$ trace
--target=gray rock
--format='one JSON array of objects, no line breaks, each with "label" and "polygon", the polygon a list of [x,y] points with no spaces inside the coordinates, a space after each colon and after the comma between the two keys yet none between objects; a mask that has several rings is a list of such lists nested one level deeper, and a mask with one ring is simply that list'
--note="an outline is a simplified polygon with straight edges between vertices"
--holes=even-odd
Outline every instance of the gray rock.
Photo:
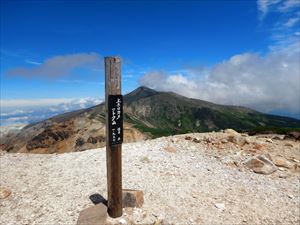
[{"label": "gray rock", "polygon": [[280,167],[284,167],[289,169],[293,168],[294,164],[289,161],[283,157],[281,156],[276,156],[272,158],[273,163],[277,166]]},{"label": "gray rock", "polygon": [[246,138],[240,135],[231,135],[229,136],[228,137],[228,141],[229,141],[240,146],[243,146],[247,143]]},{"label": "gray rock", "polygon": [[268,157],[264,155],[262,155],[252,158],[245,163],[246,166],[254,172],[256,173],[263,174],[270,174],[276,171],[277,169],[277,168],[273,163]]},{"label": "gray rock", "polygon": [[223,132],[230,135],[240,135],[238,132],[232,129],[227,129]]}]

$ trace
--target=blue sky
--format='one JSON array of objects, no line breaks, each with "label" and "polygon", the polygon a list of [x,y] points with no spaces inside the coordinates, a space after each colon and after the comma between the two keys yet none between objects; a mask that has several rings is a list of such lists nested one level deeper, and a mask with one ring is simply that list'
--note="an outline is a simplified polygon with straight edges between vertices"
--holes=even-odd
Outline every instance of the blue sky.
[{"label": "blue sky", "polygon": [[141,85],[146,85],[164,91],[174,91],[185,96],[199,98],[222,104],[244,105],[261,111],[289,115],[299,117],[299,60],[299,25],[300,9],[299,1],[290,0],[222,1],[101,1],[89,0],[85,1],[75,0],[55,1],[1,0],[1,108],[17,108],[21,100],[27,100],[29,105],[36,99],[54,102],[62,102],[68,99],[93,98],[104,98],[103,56],[116,55],[121,56],[123,63],[123,90],[124,94]]}]

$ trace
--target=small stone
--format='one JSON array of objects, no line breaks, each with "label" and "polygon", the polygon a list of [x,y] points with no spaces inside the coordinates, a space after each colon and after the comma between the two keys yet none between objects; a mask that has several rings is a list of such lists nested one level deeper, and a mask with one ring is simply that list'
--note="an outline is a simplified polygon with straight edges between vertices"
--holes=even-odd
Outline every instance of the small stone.
[{"label": "small stone", "polygon": [[9,190],[9,189],[4,187],[0,187],[0,199],[4,199],[10,196],[11,194],[11,190]]},{"label": "small stone", "polygon": [[217,208],[221,210],[221,211],[226,210],[225,204],[223,203],[216,203],[215,206]]},{"label": "small stone", "polygon": [[300,172],[300,165],[294,164],[293,168],[292,168],[294,172]]},{"label": "small stone", "polygon": [[202,142],[201,141],[200,139],[196,138],[195,139],[194,137],[193,142],[198,143]]},{"label": "small stone", "polygon": [[157,218],[158,216],[158,214],[154,213],[152,213],[152,217],[153,216]]},{"label": "small stone", "polygon": [[291,199],[292,199],[296,198],[292,195],[289,195],[287,196]]},{"label": "small stone", "polygon": [[286,170],[282,167],[279,167],[278,170],[282,171]]},{"label": "small stone", "polygon": [[164,147],[164,151],[171,153],[176,153],[177,152],[175,148],[170,146],[169,146],[165,148]]},{"label": "small stone", "polygon": [[284,179],[288,177],[286,174],[281,174],[280,173],[279,178],[283,178]]},{"label": "small stone", "polygon": [[67,213],[69,216],[73,216],[74,214],[75,213],[71,210],[68,210]]},{"label": "small stone", "polygon": [[161,219],[160,219],[156,220],[156,222],[152,225],[162,225],[163,224],[163,220]]},{"label": "small stone", "polygon": [[266,139],[266,142],[271,143],[273,143],[272,139]]},{"label": "small stone", "polygon": [[142,214],[143,218],[146,218],[147,216],[147,212],[143,212]]},{"label": "small stone", "polygon": [[208,143],[212,143],[213,139],[212,141],[212,138],[209,137],[205,137],[204,140],[205,141]]},{"label": "small stone", "polygon": [[289,147],[294,147],[294,145],[290,143],[285,143],[284,146]]},{"label": "small stone", "polygon": [[192,137],[188,136],[187,137],[186,135],[185,140],[192,140]]},{"label": "small stone", "polygon": [[119,221],[120,224],[125,225],[127,224],[127,221],[123,218],[122,217]]},{"label": "small stone", "polygon": [[140,161],[144,163],[150,163],[151,162],[149,158],[146,156],[140,159]]},{"label": "small stone", "polygon": [[224,139],[223,140],[222,138],[221,143],[226,144],[224,143],[228,143],[228,140]]}]

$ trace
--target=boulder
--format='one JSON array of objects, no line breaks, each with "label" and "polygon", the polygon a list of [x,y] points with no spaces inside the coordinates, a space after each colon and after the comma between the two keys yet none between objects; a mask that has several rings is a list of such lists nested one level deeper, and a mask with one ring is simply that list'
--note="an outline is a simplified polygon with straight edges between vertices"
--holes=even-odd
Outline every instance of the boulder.
[{"label": "boulder", "polygon": [[122,197],[123,207],[134,207],[141,208],[144,202],[143,192],[139,190],[123,189]]},{"label": "boulder", "polygon": [[277,169],[277,168],[273,163],[268,156],[264,155],[259,155],[261,156],[254,157],[249,160],[245,163],[246,166],[254,172],[256,173],[263,174],[270,174],[276,171]]},{"label": "boulder", "polygon": [[283,157],[281,156],[274,156],[276,157],[272,157],[272,160],[275,165],[279,167],[284,167],[289,169],[293,168],[294,164],[289,161]]},{"label": "boulder", "polygon": [[223,132],[230,135],[240,135],[238,132],[232,129],[227,129]]},{"label": "boulder", "polygon": [[294,131],[287,133],[287,136],[286,134],[285,139],[289,139],[300,140],[300,132]]},{"label": "boulder", "polygon": [[228,141],[229,141],[240,146],[243,146],[247,143],[246,138],[238,134],[239,135],[232,135],[228,136]]},{"label": "boulder", "polygon": [[284,140],[284,137],[286,136],[282,135],[275,135],[271,138],[274,140]]}]

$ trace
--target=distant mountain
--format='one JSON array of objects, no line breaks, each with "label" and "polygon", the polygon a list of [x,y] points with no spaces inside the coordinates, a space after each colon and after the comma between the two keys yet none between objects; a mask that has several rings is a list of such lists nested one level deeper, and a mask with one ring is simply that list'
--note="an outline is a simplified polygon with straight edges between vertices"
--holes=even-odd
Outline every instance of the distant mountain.
[{"label": "distant mountain", "polygon": [[[203,132],[231,128],[241,131],[246,131],[260,129],[269,129],[300,128],[300,120],[291,118],[264,114],[245,107],[231,106],[220,105],[196,99],[187,98],[171,92],[159,92],[146,87],[140,87],[132,92],[124,96],[124,138],[126,142],[136,141],[144,139],[168,135],[192,132]],[[25,127],[17,134],[11,134],[1,139],[1,148],[6,151],[15,152],[49,153],[60,152],[79,151],[92,148],[105,146],[105,107],[103,103],[93,107],[63,114],[56,116],[38,123],[29,125]]]},{"label": "distant mountain", "polygon": [[171,92],[159,92],[145,87],[141,87],[125,96],[126,110],[126,117],[127,121],[133,124],[142,131],[147,131],[154,135],[165,135],[177,133],[196,132],[201,132],[231,128],[241,131],[257,129],[258,128],[281,128],[285,127],[296,128],[300,128],[300,120],[291,118],[264,114],[245,107],[220,105],[209,102],[196,99],[187,98]]}]

